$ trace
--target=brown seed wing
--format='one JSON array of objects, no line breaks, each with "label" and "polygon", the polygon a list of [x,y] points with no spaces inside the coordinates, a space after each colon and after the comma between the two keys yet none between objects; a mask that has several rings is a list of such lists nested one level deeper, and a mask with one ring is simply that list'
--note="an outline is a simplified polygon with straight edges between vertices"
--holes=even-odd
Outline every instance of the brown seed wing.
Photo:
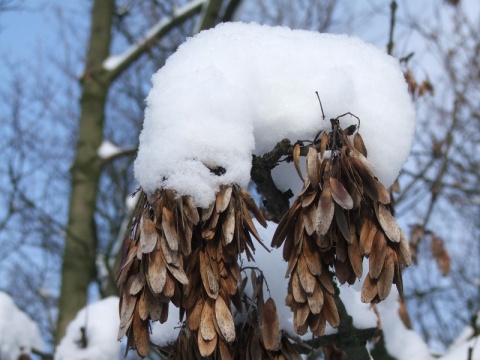
[{"label": "brown seed wing", "polygon": [[213,340],[217,334],[215,329],[214,320],[214,305],[213,300],[208,299],[204,304],[201,315],[200,324],[200,328],[199,332],[204,340]]},{"label": "brown seed wing", "polygon": [[139,298],[138,299],[138,311],[140,316],[142,320],[146,320],[147,319],[149,315],[149,311],[148,306],[146,295],[146,291],[150,291],[148,289],[144,291],[143,291]]},{"label": "brown seed wing", "polygon": [[380,300],[386,299],[390,292],[394,277],[394,271],[395,261],[396,255],[392,249],[388,249],[387,254],[385,258],[385,262],[381,273],[378,279],[377,284],[378,293]]},{"label": "brown seed wing", "polygon": [[134,276],[134,279],[131,284],[129,291],[131,295],[135,295],[139,293],[142,289],[145,283],[145,278],[143,273],[139,273]]},{"label": "brown seed wing", "polygon": [[313,189],[317,189],[319,184],[320,178],[319,169],[318,154],[314,146],[310,146],[308,151],[306,159],[307,174]]},{"label": "brown seed wing", "polygon": [[202,209],[201,216],[201,218],[202,222],[206,222],[211,216],[215,207],[215,202],[214,202],[210,204],[208,208],[204,209]]},{"label": "brown seed wing", "polygon": [[313,294],[315,288],[316,282],[314,275],[310,272],[303,256],[299,256],[299,258],[297,264],[297,271],[302,288],[304,289],[307,294]]},{"label": "brown seed wing", "polygon": [[175,292],[175,285],[174,281],[167,271],[166,278],[166,280],[165,285],[162,292],[163,295],[168,298],[172,298],[174,296]]},{"label": "brown seed wing", "polygon": [[411,265],[412,261],[409,245],[406,238],[406,237],[402,230],[399,246],[399,256],[400,264],[406,266],[407,266]]},{"label": "brown seed wing", "polygon": [[299,144],[298,143],[294,146],[293,153],[293,160],[296,171],[302,181],[304,181],[300,166],[300,158],[301,148]]},{"label": "brown seed wing", "polygon": [[360,249],[359,241],[356,234],[356,228],[354,224],[350,222],[350,233],[352,240],[351,244],[349,244],[348,249],[348,255],[351,265],[356,277],[361,278],[363,273],[363,264],[362,266],[363,259],[361,254]]},{"label": "brown seed wing", "polygon": [[352,198],[343,185],[339,180],[333,177],[330,177],[329,184],[330,182],[330,187],[332,192],[332,196],[336,203],[338,204],[342,207],[347,210],[349,210],[353,208],[353,200]]},{"label": "brown seed wing", "polygon": [[173,217],[171,211],[165,207],[162,210],[162,227],[168,244],[171,250],[176,251],[178,250],[178,235],[174,223]]},{"label": "brown seed wing", "polygon": [[165,284],[166,278],[166,266],[163,255],[161,251],[155,251],[149,254],[149,259],[147,275],[147,279],[151,289],[154,293],[159,294],[161,293]]},{"label": "brown seed wing", "polygon": [[201,356],[204,357],[210,356],[215,350],[217,345],[218,339],[216,332],[215,331],[215,336],[210,340],[205,340],[202,336],[199,330],[197,338],[198,342],[198,348]]},{"label": "brown seed wing", "polygon": [[216,197],[216,202],[215,209],[217,213],[221,213],[226,210],[230,202],[231,197],[232,193],[232,186],[222,186],[219,192]]},{"label": "brown seed wing", "polygon": [[308,304],[306,303],[298,306],[294,312],[294,318],[293,322],[294,324],[294,328],[297,333],[301,335],[305,333],[307,329],[303,326],[305,325],[309,325],[306,323],[307,318],[310,313],[310,309]]},{"label": "brown seed wing", "polygon": [[201,316],[204,304],[204,303],[203,299],[199,299],[193,308],[193,310],[189,313],[187,313],[187,323],[189,330],[194,331],[198,329],[200,325]]},{"label": "brown seed wing", "polygon": [[328,271],[322,271],[321,275],[320,276],[320,281],[323,286],[330,294],[334,294],[334,289],[331,278]]},{"label": "brown seed wing", "polygon": [[303,217],[305,229],[308,235],[311,235],[316,231],[317,227],[317,210],[315,204],[311,204],[311,205],[305,208],[302,208],[301,216]]},{"label": "brown seed wing", "polygon": [[218,346],[220,357],[220,359],[225,360],[231,360],[232,358],[230,351],[227,344],[221,338],[218,342]]},{"label": "brown seed wing", "polygon": [[160,246],[160,248],[164,256],[166,263],[171,264],[177,264],[178,262],[178,257],[177,252],[171,250],[166,241],[165,237],[161,235],[160,234],[158,243]]},{"label": "brown seed wing", "polygon": [[232,242],[233,238],[234,238],[235,228],[235,210],[234,206],[232,202],[231,201],[228,207],[228,211],[224,220],[222,223],[222,230],[223,232],[225,245],[227,245]]},{"label": "brown seed wing", "polygon": [[254,216],[261,225],[265,228],[267,227],[267,224],[264,218],[262,213],[259,209],[254,200],[248,191],[244,189],[239,189],[239,193],[245,204],[247,208]]},{"label": "brown seed wing", "polygon": [[120,322],[118,336],[118,340],[121,340],[125,335],[131,324],[133,320],[133,314],[135,309],[137,298],[134,296],[130,295],[127,287],[122,288],[122,294],[119,307],[120,315]]},{"label": "brown seed wing", "polygon": [[245,203],[243,201],[241,204],[242,216],[243,224],[246,225],[246,230],[247,228],[260,243],[261,239],[259,234],[254,225],[247,207]]},{"label": "brown seed wing", "polygon": [[283,242],[288,233],[291,231],[295,224],[295,221],[298,216],[301,205],[299,202],[295,201],[291,208],[288,211],[282,218],[279,223],[275,231],[272,239],[271,246],[277,248],[282,245]]},{"label": "brown seed wing", "polygon": [[335,302],[334,297],[328,293],[324,293],[324,304],[322,308],[322,313],[325,318],[330,324],[331,326],[335,328],[339,326],[340,322],[338,311]]},{"label": "brown seed wing", "polygon": [[145,295],[146,297],[147,306],[149,311],[150,317],[152,321],[158,321],[161,319],[161,315],[163,310],[163,305],[157,297],[149,291],[146,291]]},{"label": "brown seed wing", "polygon": [[150,349],[149,342],[149,327],[148,322],[141,319],[139,314],[135,311],[133,322],[133,336],[136,350],[141,357],[144,357],[148,355]]},{"label": "brown seed wing", "polygon": [[390,195],[389,192],[380,181],[376,181],[379,199],[379,202],[386,205],[390,203],[391,201]]},{"label": "brown seed wing", "polygon": [[227,306],[221,295],[215,300],[215,318],[219,328],[221,337],[227,342],[230,343],[235,340],[235,327],[232,315],[230,310]]},{"label": "brown seed wing", "polygon": [[329,182],[324,182],[322,191],[317,209],[317,233],[320,235],[325,235],[328,231],[332,222],[334,214],[334,209],[335,209],[330,187]]},{"label": "brown seed wing", "polygon": [[265,303],[263,307],[260,322],[260,329],[263,342],[264,346],[266,350],[275,351],[279,349],[281,344],[280,341],[281,340],[280,331],[279,320],[276,308],[276,304],[272,298],[269,298]]},{"label": "brown seed wing", "polygon": [[377,217],[381,226],[388,238],[390,240],[397,243],[401,241],[401,230],[397,223],[395,219],[387,208],[382,204],[378,204],[378,209],[376,206],[377,213]]},{"label": "brown seed wing", "polygon": [[322,261],[320,257],[320,253],[314,247],[310,245],[312,243],[311,240],[307,240],[305,237],[304,241],[302,253],[304,257],[308,268],[313,275],[320,275],[322,271]]},{"label": "brown seed wing", "polygon": [[360,233],[360,241],[359,245],[360,249],[360,253],[367,256],[369,255],[371,250],[375,235],[376,235],[377,229],[371,221],[367,219],[366,218],[363,222],[362,227]]},{"label": "brown seed wing", "polygon": [[191,196],[184,196],[182,197],[183,205],[183,213],[185,216],[191,223],[195,225],[199,222],[200,218],[197,208]]},{"label": "brown seed wing", "polygon": [[373,243],[369,258],[369,273],[371,278],[376,279],[378,278],[383,268],[384,263],[387,250],[387,246],[385,237],[382,231],[378,230],[376,234]]},{"label": "brown seed wing", "polygon": [[358,132],[356,132],[353,138],[354,147],[363,155],[366,157],[367,157],[367,150],[362,137],[361,136]]},{"label": "brown seed wing", "polygon": [[307,298],[310,309],[313,314],[320,314],[324,301],[324,296],[323,291],[319,283],[317,285],[312,295],[308,295]]},{"label": "brown seed wing", "polygon": [[349,243],[353,242],[352,241],[350,234],[350,227],[349,222],[343,209],[337,204],[335,206],[335,212],[334,214],[337,226],[337,227],[340,231],[344,239]]},{"label": "brown seed wing", "polygon": [[324,157],[325,152],[327,148],[328,142],[328,135],[324,132],[323,131],[321,138],[321,159],[325,158]]},{"label": "brown seed wing", "polygon": [[362,286],[361,297],[361,301],[365,303],[371,302],[376,296],[378,292],[377,289],[377,280],[372,279],[368,274],[367,275]]},{"label": "brown seed wing", "polygon": [[154,250],[157,243],[158,235],[154,222],[146,217],[142,217],[140,224],[140,244],[143,254],[147,254]]},{"label": "brown seed wing", "polygon": [[307,295],[300,283],[299,277],[297,271],[295,271],[291,279],[292,294],[295,301],[300,303],[304,303],[307,299]]}]

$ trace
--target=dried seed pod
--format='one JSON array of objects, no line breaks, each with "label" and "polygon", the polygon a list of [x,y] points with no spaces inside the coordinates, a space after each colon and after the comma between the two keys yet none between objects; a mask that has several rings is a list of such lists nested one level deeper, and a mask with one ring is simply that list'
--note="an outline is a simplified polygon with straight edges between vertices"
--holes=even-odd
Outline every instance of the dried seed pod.
[{"label": "dried seed pod", "polygon": [[332,194],[332,196],[336,203],[338,204],[342,207],[347,210],[349,210],[353,208],[353,200],[352,198],[341,182],[337,179],[333,177],[330,177],[329,182]]},{"label": "dried seed pod", "polygon": [[235,328],[232,315],[230,310],[227,306],[224,299],[220,295],[215,302],[215,318],[218,325],[220,331],[220,335],[226,342],[230,343],[235,340]]},{"label": "dried seed pod", "polygon": [[299,161],[300,157],[301,148],[299,143],[296,143],[293,150],[293,160],[296,171],[302,181],[304,181],[304,179],[301,170]]},{"label": "dried seed pod", "polygon": [[275,302],[272,298],[268,298],[263,307],[260,316],[260,329],[262,341],[264,346],[266,350],[275,351],[280,349],[281,343],[281,337],[279,321]]}]

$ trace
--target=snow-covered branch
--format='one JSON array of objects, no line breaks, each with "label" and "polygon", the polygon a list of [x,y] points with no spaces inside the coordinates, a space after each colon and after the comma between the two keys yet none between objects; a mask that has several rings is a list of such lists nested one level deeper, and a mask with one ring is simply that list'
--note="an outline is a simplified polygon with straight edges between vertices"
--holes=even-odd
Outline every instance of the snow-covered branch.
[{"label": "snow-covered branch", "polygon": [[97,155],[101,158],[103,162],[109,162],[120,157],[125,156],[134,156],[137,151],[137,147],[130,148],[124,149],[120,148],[108,140],[104,139],[101,145],[97,151]]},{"label": "snow-covered branch", "polygon": [[129,65],[137,59],[150,47],[153,40],[163,35],[172,29],[185,21],[193,15],[201,10],[202,6],[206,3],[206,0],[194,0],[174,11],[172,16],[161,19],[145,34],[143,38],[126,50],[123,54],[109,57],[104,61],[103,66],[107,73],[109,78],[113,79],[120,75]]}]

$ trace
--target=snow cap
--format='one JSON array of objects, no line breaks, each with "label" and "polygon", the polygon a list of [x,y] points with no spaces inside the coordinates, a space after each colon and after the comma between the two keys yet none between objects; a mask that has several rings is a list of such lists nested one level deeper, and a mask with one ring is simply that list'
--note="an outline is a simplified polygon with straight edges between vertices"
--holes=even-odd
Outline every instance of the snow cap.
[{"label": "snow cap", "polygon": [[[376,175],[385,186],[390,186],[396,178],[409,153],[415,125],[415,114],[398,61],[381,50],[354,37],[240,23],[225,23],[187,40],[152,78],[153,86],[147,98],[144,127],[140,137],[138,156],[134,165],[135,177],[148,194],[159,188],[175,189],[179,195],[192,195],[198,206],[206,207],[212,202],[220,184],[235,183],[246,188],[250,179],[251,157],[270,151],[281,139],[288,138],[293,143],[298,140],[312,140],[321,129],[329,131],[331,127],[329,120],[349,111],[361,119],[360,132],[368,150],[368,158]],[[297,177],[293,170],[274,177],[280,190],[296,187]],[[358,122],[350,116],[341,117],[342,128]],[[320,95],[327,120],[323,121],[315,91]],[[216,174],[210,169],[221,169]]]}]

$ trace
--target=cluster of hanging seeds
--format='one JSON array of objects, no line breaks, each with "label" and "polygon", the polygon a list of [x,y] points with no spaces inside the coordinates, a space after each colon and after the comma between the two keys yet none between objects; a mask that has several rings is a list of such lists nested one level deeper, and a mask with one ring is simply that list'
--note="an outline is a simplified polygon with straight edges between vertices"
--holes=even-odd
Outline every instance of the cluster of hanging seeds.
[{"label": "cluster of hanging seeds", "polygon": [[[274,299],[270,297],[265,301],[263,288],[266,283],[262,271],[255,267],[251,272],[252,294],[250,298],[244,296],[247,309],[244,323],[240,326],[238,351],[236,353],[236,358],[241,360],[262,359],[269,359],[276,360],[285,359],[300,360],[301,357],[286,335],[281,330],[276,304]],[[246,277],[243,282],[246,283],[247,279]],[[269,294],[268,285],[267,290]]]},{"label": "cluster of hanging seeds", "polygon": [[192,241],[193,233],[200,220],[197,209],[190,197],[186,196],[176,198],[173,190],[159,190],[150,199],[142,192],[136,211],[130,234],[124,242],[124,253],[121,267],[117,281],[121,288],[120,307],[120,324],[118,336],[119,341],[126,334],[128,338],[127,348],[135,348],[140,356],[146,356],[150,350],[149,329],[149,320],[163,322],[167,321],[170,301],[177,307],[182,303],[183,286],[189,282],[184,269],[184,259],[189,256],[192,250]]},{"label": "cluster of hanging seeds", "polygon": [[238,285],[241,280],[240,268],[237,262],[240,254],[245,251],[248,258],[252,258],[253,245],[251,234],[262,244],[250,214],[254,215],[263,227],[267,224],[250,194],[236,185],[221,187],[214,201],[208,209],[198,209],[190,196],[176,196],[173,190],[159,190],[150,198],[143,194],[138,205],[130,233],[125,242],[124,254],[118,280],[121,287],[119,340],[127,334],[129,348],[136,349],[140,356],[145,357],[150,350],[149,329],[150,321],[166,322],[170,302],[180,308],[181,317],[186,313],[186,324],[177,341],[178,347],[174,357],[178,359],[188,359],[214,356],[224,359],[231,359],[231,346],[236,336],[235,327],[231,310],[231,302],[240,310],[242,305]]},{"label": "cluster of hanging seeds", "polygon": [[[279,223],[272,241],[273,248],[283,245],[283,257],[288,263],[286,275],[289,279],[286,303],[293,310],[295,331],[299,334],[304,334],[308,328],[317,336],[323,335],[327,320],[332,327],[339,326],[339,316],[334,299],[334,290],[330,268],[332,268],[339,282],[353,284],[357,278],[362,278],[364,256],[369,259],[369,270],[362,288],[361,298],[363,302],[379,302],[387,297],[394,282],[403,297],[401,267],[410,265],[411,259],[406,238],[391,213],[389,192],[376,178],[367,159],[367,151],[359,131],[360,121],[354,114],[347,113],[331,120],[331,132],[321,131],[309,147],[306,156],[306,176],[304,180],[300,170],[299,161],[303,146],[298,143],[294,146],[293,160],[298,173],[304,182],[303,188],[288,211]],[[358,125],[352,125],[342,130],[339,119],[350,114],[358,120]]]}]

